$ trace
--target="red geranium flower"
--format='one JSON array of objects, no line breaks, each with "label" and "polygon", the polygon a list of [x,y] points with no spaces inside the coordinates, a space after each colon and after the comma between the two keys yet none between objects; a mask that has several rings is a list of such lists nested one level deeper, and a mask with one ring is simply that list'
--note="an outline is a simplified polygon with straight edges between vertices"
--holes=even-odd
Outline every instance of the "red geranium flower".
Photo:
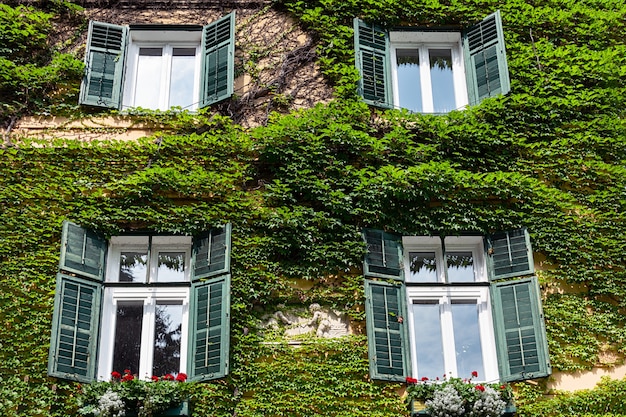
[{"label": "red geranium flower", "polygon": [[131,371],[129,369],[125,369],[124,372],[124,374],[131,374]]},{"label": "red geranium flower", "polygon": [[111,374],[111,377],[114,379],[119,380],[121,378],[121,374],[119,372],[115,371],[114,370]]},{"label": "red geranium flower", "polygon": [[124,382],[132,381],[134,378],[135,377],[131,374],[128,373],[124,375],[121,380]]},{"label": "red geranium flower", "polygon": [[474,378],[478,377],[478,372],[476,371],[472,371],[471,376],[472,374],[473,379]]},{"label": "red geranium flower", "polygon": [[428,378],[427,377],[423,377],[422,376],[421,381],[428,381]]},{"label": "red geranium flower", "polygon": [[152,376],[151,379],[152,381],[157,382],[159,379],[159,377],[157,376]]},{"label": "red geranium flower", "polygon": [[164,380],[173,381],[174,379],[173,375],[169,374],[167,374],[161,378]]},{"label": "red geranium flower", "polygon": [[481,391],[485,391],[485,387],[481,385],[476,385],[475,387],[476,389]]},{"label": "red geranium flower", "polygon": [[415,378],[409,377],[406,377],[406,383],[409,384],[415,384],[419,381]]},{"label": "red geranium flower", "polygon": [[180,373],[176,376],[175,380],[179,382],[185,382],[187,378],[187,375],[184,373]]}]

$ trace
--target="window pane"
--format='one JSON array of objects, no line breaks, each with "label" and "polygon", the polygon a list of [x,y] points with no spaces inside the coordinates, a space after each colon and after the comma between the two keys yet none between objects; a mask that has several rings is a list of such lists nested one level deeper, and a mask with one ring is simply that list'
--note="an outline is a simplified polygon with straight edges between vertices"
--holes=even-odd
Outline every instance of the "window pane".
[{"label": "window pane", "polygon": [[451,49],[429,49],[430,70],[433,99],[434,112],[439,113],[444,113],[456,109],[454,90],[454,84]]},{"label": "window pane", "polygon": [[422,98],[420,82],[419,53],[418,49],[396,49],[396,57],[398,86],[399,106],[415,112],[422,112]]},{"label": "window pane", "polygon": [[409,281],[414,282],[437,282],[436,256],[435,252],[409,252],[410,266],[410,274]]},{"label": "window pane", "polygon": [[121,252],[120,260],[119,282],[145,282],[147,269],[147,252]]},{"label": "window pane", "polygon": [[447,252],[446,257],[448,280],[450,282],[475,282],[475,277],[473,259],[473,255],[471,251],[464,252]]},{"label": "window pane", "polygon": [[415,344],[418,376],[433,379],[437,377],[442,377],[446,373],[444,365],[442,333],[441,327],[440,310],[440,304],[412,304],[415,336]]},{"label": "window pane", "polygon": [[185,252],[159,252],[158,257],[158,261],[157,282],[181,282],[185,280],[184,268],[185,262]]},{"label": "window pane", "polygon": [[169,95],[169,107],[175,106],[179,106],[183,108],[191,108],[195,102],[193,94],[195,75],[195,56],[196,48],[173,48],[173,53],[171,69],[171,79]]},{"label": "window pane", "polygon": [[139,370],[141,343],[141,338],[143,315],[143,303],[140,301],[119,303],[117,308],[114,347],[113,360],[113,370],[121,373],[126,369],[130,370],[132,374],[138,374]]},{"label": "window pane", "polygon": [[458,376],[462,378],[470,378],[473,371],[477,371],[479,376],[485,376],[484,370],[478,318],[478,305],[474,303],[453,302],[452,306],[452,312],[457,368]]},{"label": "window pane", "polygon": [[156,310],[156,317],[154,339],[153,375],[160,376],[168,374],[177,374],[180,370],[180,355],[181,343],[182,321],[182,304],[175,304],[157,303]]},{"label": "window pane", "polygon": [[160,93],[162,66],[162,48],[140,48],[137,65],[136,84],[134,102],[134,106],[154,109],[158,108]]}]

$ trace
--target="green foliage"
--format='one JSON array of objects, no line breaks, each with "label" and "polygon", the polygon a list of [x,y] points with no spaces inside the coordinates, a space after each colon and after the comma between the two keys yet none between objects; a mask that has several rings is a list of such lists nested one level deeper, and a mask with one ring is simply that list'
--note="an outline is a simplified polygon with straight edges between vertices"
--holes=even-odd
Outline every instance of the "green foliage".
[{"label": "green foliage", "polygon": [[191,390],[189,385],[193,383],[174,381],[170,374],[171,379],[163,378],[151,381],[126,378],[126,374],[122,380],[116,379],[109,381],[100,381],[82,385],[77,394],[78,414],[84,416],[93,416],[97,417],[104,416],[111,417],[135,414],[139,417],[155,417],[172,407],[177,407],[188,398]]},{"label": "green foliage", "polygon": [[32,7],[19,5],[14,8],[5,4],[0,4],[0,122],[6,127],[11,125],[18,116],[34,112],[45,114],[51,112],[62,113],[63,109],[74,108],[78,90],[78,81],[82,75],[83,63],[71,54],[59,52],[57,48],[49,44],[53,29],[53,14],[38,10]]},{"label": "green foliage", "polygon": [[570,393],[561,393],[549,399],[535,394],[536,390],[524,390],[518,397],[518,416],[523,417],[541,417],[582,416],[601,416],[610,417],[626,415],[626,405],[623,400],[626,394],[626,380],[612,380],[605,377],[593,390],[581,390]]},{"label": "green foliage", "polygon": [[[385,0],[284,0],[275,4],[293,14],[307,29],[317,34],[319,63],[335,91],[336,101],[286,115],[272,115],[266,126],[246,131],[227,118],[202,109],[199,113],[135,111],[127,116],[137,122],[162,127],[163,133],[134,142],[98,142],[21,140],[16,147],[0,148],[0,214],[0,324],[0,408],[8,416],[64,416],[76,411],[76,385],[48,378],[45,371],[62,220],[67,219],[110,235],[140,230],[192,234],[227,221],[233,222],[231,376],[214,384],[197,384],[189,388],[195,415],[238,416],[406,416],[397,384],[378,384],[368,379],[366,342],[363,336],[362,226],[414,235],[492,231],[527,225],[543,269],[540,273],[552,365],[562,371],[588,370],[599,363],[621,364],[626,333],[622,310],[626,307],[626,202],[625,43],[626,7],[618,0],[491,1]],[[439,116],[372,110],[356,98],[352,21],[354,16],[384,24],[468,26],[498,8],[502,11],[512,89],[510,95],[488,100],[473,108]],[[81,58],[66,54],[54,40],[53,23],[67,18],[80,33],[84,19],[58,0],[45,10],[22,6],[0,5],[0,117],[5,127],[22,114],[63,114],[75,110],[82,67]],[[264,344],[259,331],[260,317],[279,305],[300,306],[315,302],[349,313],[356,335],[341,340],[305,342],[299,347]],[[521,416],[622,415],[623,381],[605,381],[596,389],[541,402],[543,391],[521,383],[517,388],[517,401]],[[303,288],[295,285],[297,278],[308,284]]]}]

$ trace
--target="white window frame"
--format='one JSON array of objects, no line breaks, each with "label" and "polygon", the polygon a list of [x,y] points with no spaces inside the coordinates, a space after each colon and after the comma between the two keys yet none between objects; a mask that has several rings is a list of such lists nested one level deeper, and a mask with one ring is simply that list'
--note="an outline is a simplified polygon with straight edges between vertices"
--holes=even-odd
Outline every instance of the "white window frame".
[{"label": "white window frame", "polygon": [[[444,237],[446,251],[472,251],[476,282],[459,284],[455,283],[447,284],[444,268],[444,256],[440,238],[427,236],[407,236],[403,239],[404,257],[404,266],[408,284],[406,288],[409,322],[409,334],[411,342],[411,351],[413,356],[417,355],[414,345],[419,335],[415,334],[415,322],[420,319],[414,316],[412,306],[413,302],[437,302],[440,307],[440,311],[445,372],[447,377],[471,378],[471,375],[458,375],[455,354],[455,347],[451,305],[455,300],[460,301],[464,300],[475,302],[478,308],[478,322],[481,343],[484,374],[472,379],[476,382],[488,382],[497,381],[499,377],[494,329],[493,324],[489,286],[484,284],[488,282],[486,262],[484,254],[482,236]],[[432,252],[436,253],[438,283],[421,283],[417,285],[410,285],[416,282],[411,280],[409,256],[410,252]],[[412,360],[412,375],[422,376],[419,372],[416,360]],[[422,375],[431,378],[444,375]]]},{"label": "white window frame", "polygon": [[434,113],[434,108],[430,75],[428,49],[450,49],[452,54],[453,76],[455,99],[455,109],[460,109],[465,107],[469,104],[463,52],[460,32],[424,32],[402,31],[389,31],[391,62],[391,72],[394,108],[400,108],[399,88],[398,83],[396,49],[418,49],[420,66],[420,87],[422,95],[422,113]]},{"label": "white window frame", "polygon": [[[190,282],[190,277],[191,237],[187,236],[153,236],[150,251],[148,283],[158,283],[158,255],[159,251],[173,251],[185,253],[184,278],[184,282]],[[110,239],[107,263],[107,270],[105,282],[119,282],[120,256],[121,252],[148,250],[149,236],[115,236]],[[130,283],[129,281],[128,285],[136,285],[141,283]]]},{"label": "white window frame", "polygon": [[[148,250],[149,236],[115,236],[110,239],[105,282],[113,285],[105,286],[104,290],[98,361],[98,380],[109,380],[112,371],[123,372],[123,370],[112,369],[115,337],[117,309],[118,304],[131,301],[143,303],[143,314],[139,370],[130,370],[142,379],[148,379],[152,376],[154,348],[154,334],[157,304],[162,302],[182,305],[181,347],[179,372],[187,372],[189,307],[190,289],[190,272],[191,236],[153,236],[150,249],[149,272],[149,283],[133,282],[119,282],[120,255],[122,251]],[[159,251],[185,251],[185,281],[163,284],[158,282],[157,269]]]},{"label": "white window frame", "polygon": [[170,30],[148,31],[131,29],[127,55],[123,97],[123,108],[136,108],[134,100],[137,85],[136,80],[138,76],[138,61],[140,48],[163,48],[163,63],[161,75],[160,95],[159,102],[149,108],[155,110],[169,110],[169,88],[171,81],[171,69],[173,48],[195,48],[194,78],[193,97],[195,102],[183,110],[197,110],[201,76],[201,41],[202,31],[182,31]]}]

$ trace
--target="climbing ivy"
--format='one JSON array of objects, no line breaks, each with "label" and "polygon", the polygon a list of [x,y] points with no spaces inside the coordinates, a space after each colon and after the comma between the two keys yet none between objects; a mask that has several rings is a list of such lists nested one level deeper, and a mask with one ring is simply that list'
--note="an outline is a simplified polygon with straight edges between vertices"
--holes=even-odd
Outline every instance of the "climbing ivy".
[{"label": "climbing ivy", "polygon": [[[586,371],[597,365],[612,366],[624,362],[626,287],[626,138],[625,109],[626,6],[619,0],[470,1],[406,0],[333,0],[305,1],[281,0],[271,7],[291,14],[316,38],[319,64],[335,94],[333,102],[284,114],[271,114],[265,126],[247,130],[211,109],[197,112],[130,112],[128,118],[162,127],[162,132],[133,142],[7,139],[0,153],[0,214],[0,321],[0,409],[17,416],[64,416],[75,412],[75,385],[45,376],[61,224],[66,218],[109,235],[138,230],[191,234],[228,221],[233,223],[231,376],[215,384],[197,384],[192,395],[196,415],[231,416],[311,416],[406,415],[397,384],[381,384],[368,380],[366,340],[363,335],[362,243],[360,229],[374,227],[411,235],[490,231],[528,226],[538,258],[552,366],[559,371]],[[507,96],[490,99],[475,107],[439,116],[413,114],[400,110],[381,111],[367,107],[356,96],[352,20],[356,16],[382,24],[468,26],[498,8],[502,12],[512,90]],[[52,8],[0,4],[0,119],[8,131],[20,116],[45,113],[60,115],[75,109],[83,58],[65,51],[67,45],[55,43],[54,24],[60,19],[75,19],[75,28],[84,28],[84,19],[72,5],[56,2]],[[331,341],[306,340],[297,348],[266,339],[259,326],[261,317],[279,306],[305,306],[318,303],[349,314],[355,335]],[[544,389],[518,384],[520,415],[625,414],[614,402],[623,394],[623,381],[604,381],[597,389],[540,402]]]}]

